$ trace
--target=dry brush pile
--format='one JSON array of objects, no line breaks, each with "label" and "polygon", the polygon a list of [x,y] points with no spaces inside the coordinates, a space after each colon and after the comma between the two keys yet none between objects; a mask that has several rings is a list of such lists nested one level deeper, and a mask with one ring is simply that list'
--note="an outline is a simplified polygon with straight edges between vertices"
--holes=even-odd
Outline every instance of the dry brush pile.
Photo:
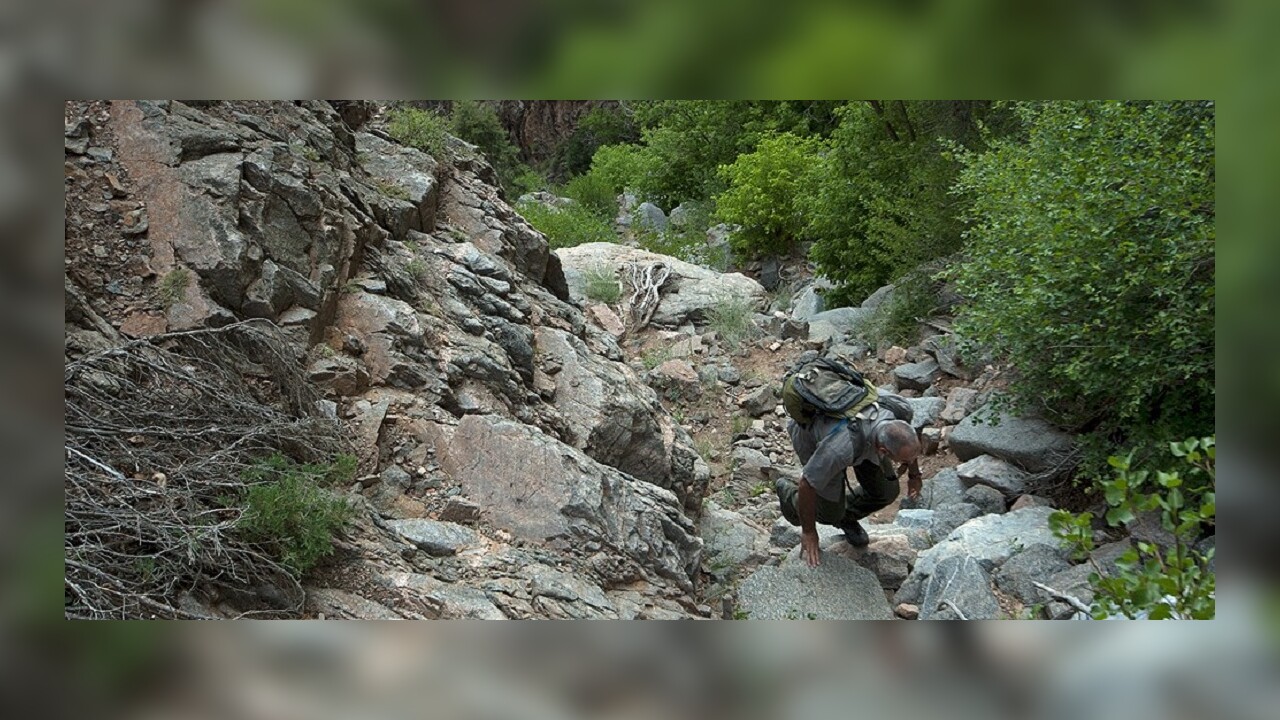
[{"label": "dry brush pile", "polygon": [[301,463],[327,463],[345,448],[338,423],[320,412],[317,395],[302,373],[302,359],[271,323],[250,320],[220,328],[162,335],[133,342],[66,363],[64,375],[65,405],[65,615],[70,618],[200,617],[198,605],[178,602],[184,592],[216,592],[247,613],[286,615],[297,611],[303,599],[297,568],[281,558],[279,540],[245,532],[250,486],[264,484],[263,461],[282,456]]}]

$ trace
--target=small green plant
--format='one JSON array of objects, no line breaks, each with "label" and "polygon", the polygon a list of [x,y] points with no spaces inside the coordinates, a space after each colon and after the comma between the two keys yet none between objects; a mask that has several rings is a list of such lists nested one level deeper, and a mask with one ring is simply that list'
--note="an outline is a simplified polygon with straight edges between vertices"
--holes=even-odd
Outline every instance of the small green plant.
[{"label": "small green plant", "polygon": [[416,279],[420,279],[427,273],[427,267],[426,263],[423,259],[415,257],[407,263],[405,267],[409,274]]},{"label": "small green plant", "polygon": [[275,454],[257,463],[244,472],[243,477],[247,486],[243,497],[244,511],[237,524],[238,531],[249,541],[262,544],[286,567],[301,576],[332,551],[332,538],[349,520],[353,511],[343,499],[333,496],[324,486],[351,481],[356,468],[356,458],[342,454],[330,464],[299,464],[283,455]]},{"label": "small green plant", "polygon": [[656,347],[647,351],[641,355],[641,361],[647,370],[652,370],[673,357],[673,353],[670,347]]},{"label": "small green plant", "polygon": [[[1109,526],[1118,527],[1136,519],[1138,513],[1159,512],[1161,525],[1174,536],[1173,546],[1163,550],[1152,543],[1141,541],[1115,561],[1119,574],[1105,578],[1095,562],[1090,581],[1097,595],[1091,611],[1095,619],[1117,614],[1130,618],[1169,619],[1211,619],[1215,616],[1216,578],[1209,566],[1215,551],[1202,554],[1191,547],[1202,531],[1216,522],[1216,437],[1212,436],[1169,444],[1170,452],[1188,466],[1175,471],[1134,470],[1131,465],[1133,452],[1124,457],[1112,456],[1108,461],[1115,470],[1115,479],[1100,481],[1108,508],[1104,519]],[[1087,558],[1093,549],[1092,514],[1057,511],[1050,518],[1050,527],[1077,559]]]},{"label": "small green plant", "polygon": [[745,432],[751,425],[751,420],[744,415],[736,414],[731,417],[731,433],[735,436]]},{"label": "small green plant", "polygon": [[584,274],[585,284],[585,293],[589,299],[608,304],[615,304],[621,296],[621,286],[615,274],[612,270],[602,267],[589,268]]},{"label": "small green plant", "polygon": [[704,438],[695,440],[695,449],[700,457],[705,461],[715,460],[718,455],[713,444],[708,440]]},{"label": "small green plant", "polygon": [[614,242],[618,238],[609,224],[578,203],[564,208],[553,208],[535,201],[529,201],[517,204],[517,211],[534,227],[545,235],[552,249],[571,247],[591,242]]},{"label": "small green plant", "polygon": [[752,498],[756,498],[768,493],[771,489],[767,482],[761,482],[752,486],[749,491],[749,496]]},{"label": "small green plant", "polygon": [[726,296],[719,299],[707,312],[707,326],[714,331],[729,349],[736,351],[744,342],[757,336],[759,331],[754,321],[754,304],[748,298]]},{"label": "small green plant", "polygon": [[175,268],[164,276],[159,282],[156,289],[157,300],[166,309],[171,307],[183,299],[185,293],[191,282],[192,274],[189,269],[180,266]]},{"label": "small green plant", "polygon": [[391,137],[402,143],[423,151],[435,158],[442,158],[446,146],[448,131],[448,122],[439,115],[433,112],[410,107],[401,107],[391,112],[387,129]]},{"label": "small green plant", "polygon": [[385,196],[400,200],[406,201],[410,201],[410,195],[408,191],[402,187],[392,182],[379,178],[374,181],[379,191]]},{"label": "small green plant", "polygon": [[301,154],[308,160],[312,162],[319,162],[321,159],[319,152],[314,148],[309,145],[301,145]]}]

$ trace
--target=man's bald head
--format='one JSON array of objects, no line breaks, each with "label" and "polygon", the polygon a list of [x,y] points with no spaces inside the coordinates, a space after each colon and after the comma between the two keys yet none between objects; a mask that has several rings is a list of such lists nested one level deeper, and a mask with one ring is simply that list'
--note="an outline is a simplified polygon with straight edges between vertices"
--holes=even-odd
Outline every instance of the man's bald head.
[{"label": "man's bald head", "polygon": [[921,448],[916,432],[910,424],[901,420],[893,420],[876,426],[875,441],[879,450],[886,454],[896,463],[906,463],[916,459],[920,455]]}]

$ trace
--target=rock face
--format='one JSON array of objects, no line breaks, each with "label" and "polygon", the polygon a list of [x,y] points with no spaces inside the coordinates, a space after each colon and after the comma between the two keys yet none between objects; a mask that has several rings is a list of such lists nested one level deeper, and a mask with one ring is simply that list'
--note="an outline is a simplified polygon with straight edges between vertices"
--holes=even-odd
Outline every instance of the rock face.
[{"label": "rock face", "polygon": [[[273,320],[306,357],[306,376],[323,392],[325,415],[347,425],[359,446],[358,533],[366,555],[359,576],[378,579],[378,595],[347,587],[310,588],[308,607],[329,617],[683,617],[708,614],[690,600],[702,553],[694,522],[710,472],[642,378],[623,362],[616,336],[588,322],[569,294],[569,276],[542,236],[508,206],[486,161],[455,140],[438,159],[389,139],[376,108],[351,103],[169,102],[99,102],[101,120],[68,123],[67,166],[103,166],[121,200],[102,207],[121,225],[105,255],[129,259],[117,286],[93,274],[74,241],[92,224],[78,200],[68,205],[68,322],[108,344],[118,336],[106,317],[134,336],[226,324],[249,317]],[[675,325],[697,318],[723,296],[760,301],[765,292],[753,280],[682,265],[669,282],[657,320]],[[537,562],[577,579],[557,584],[519,573]],[[405,559],[427,557],[434,568],[428,576]],[[86,296],[75,281],[114,289]],[[575,600],[555,588],[575,586]]]},{"label": "rock face", "polygon": [[899,388],[921,391],[925,390],[941,376],[941,369],[936,361],[931,358],[921,362],[901,365],[893,370],[894,379]]},{"label": "rock face", "polygon": [[683,514],[675,494],[596,462],[583,453],[519,423],[486,416],[465,416],[456,428],[441,459],[442,467],[484,508],[491,523],[517,537],[540,543],[559,538],[575,543],[594,541],[619,548],[643,571],[651,570],[689,589],[701,558],[702,544],[691,522]]},{"label": "rock face", "polygon": [[724,300],[745,301],[757,307],[762,306],[766,293],[758,282],[738,273],[720,273],[670,257],[611,243],[589,243],[557,250],[556,254],[560,259],[571,296],[580,303],[585,301],[585,273],[601,268],[616,269],[630,263],[662,262],[671,268],[671,275],[662,289],[661,298],[651,320],[654,325],[673,328],[692,323],[699,326],[705,325],[710,310]]},{"label": "rock face", "polygon": [[762,562],[768,555],[768,538],[762,530],[756,527],[740,514],[723,508],[709,500],[705,505],[698,529],[705,543],[705,560],[709,571],[714,577],[721,578],[740,572],[743,567]]},{"label": "rock face", "polygon": [[1041,419],[1017,417],[1004,413],[996,414],[989,403],[967,417],[950,434],[949,441],[952,449],[961,460],[970,460],[984,454],[993,456],[1019,466],[1030,472],[1042,472],[1055,466],[1058,457],[1071,451],[1074,443],[1072,437]]},{"label": "rock face", "polygon": [[752,574],[739,586],[738,601],[740,609],[750,620],[805,619],[872,620],[892,619],[893,615],[875,574],[849,559],[827,554],[817,568],[810,568],[800,561],[788,561],[777,567],[764,567]]},{"label": "rock face", "polygon": [[951,556],[968,556],[977,559],[986,568],[994,568],[1012,556],[1017,546],[1028,547],[1035,544],[1056,545],[1057,540],[1049,528],[1048,519],[1053,510],[1045,507],[1033,507],[1001,515],[983,515],[967,522],[955,529],[941,542],[920,554],[915,571],[925,575],[932,574],[936,566],[944,559]]},{"label": "rock face", "polygon": [[999,616],[1000,609],[991,587],[988,573],[975,558],[966,556],[951,556],[940,562],[930,577],[920,607],[919,620],[952,620],[956,619],[973,620],[993,619]]},{"label": "rock face", "polygon": [[1023,493],[1027,484],[1027,473],[1010,464],[988,455],[981,455],[956,467],[956,472],[962,483],[969,487],[976,485],[984,485],[999,491],[1008,498],[1012,499]]}]

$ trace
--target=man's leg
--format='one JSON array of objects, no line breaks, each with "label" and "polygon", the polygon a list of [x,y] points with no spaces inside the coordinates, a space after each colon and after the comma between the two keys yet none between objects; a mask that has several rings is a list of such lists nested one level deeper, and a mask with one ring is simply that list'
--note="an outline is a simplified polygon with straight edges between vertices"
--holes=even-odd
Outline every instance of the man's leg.
[{"label": "man's leg", "polygon": [[887,472],[880,463],[864,462],[853,468],[859,485],[848,494],[844,519],[846,523],[859,520],[892,503],[899,493],[899,483],[891,468]]},{"label": "man's leg", "polygon": [[[798,493],[798,487],[796,483],[786,478],[779,478],[775,483],[775,491],[779,499],[781,513],[786,520],[794,526],[800,526],[800,521],[797,507]],[[816,519],[819,523],[830,525],[839,525],[842,521],[846,514],[846,495],[842,483],[840,496],[834,501],[818,496]]]}]

